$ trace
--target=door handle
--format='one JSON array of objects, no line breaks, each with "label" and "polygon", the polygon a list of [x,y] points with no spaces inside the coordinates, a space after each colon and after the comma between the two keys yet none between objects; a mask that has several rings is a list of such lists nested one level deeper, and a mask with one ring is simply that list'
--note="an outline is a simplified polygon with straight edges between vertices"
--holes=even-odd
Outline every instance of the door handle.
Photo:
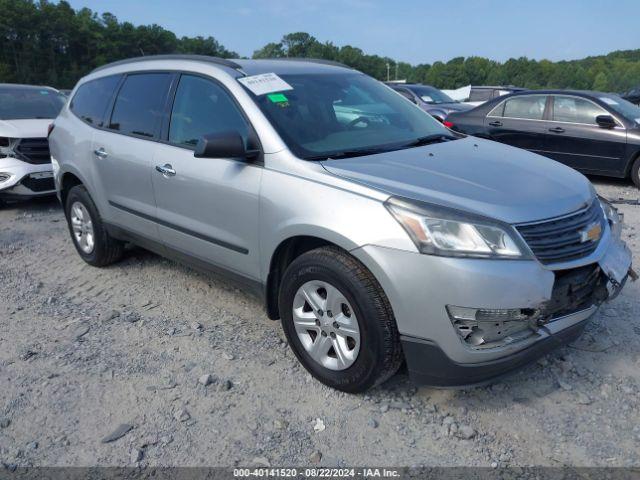
[{"label": "door handle", "polygon": [[555,127],[553,128],[549,128],[549,131],[555,133],[564,133],[565,131],[566,130],[560,127]]},{"label": "door handle", "polygon": [[108,157],[108,153],[106,152],[104,148],[100,147],[100,148],[94,150],[94,152],[95,156],[101,159],[104,159]]},{"label": "door handle", "polygon": [[166,164],[163,166],[158,165],[154,168],[166,178],[171,177],[176,175],[176,172],[170,164]]},{"label": "door handle", "polygon": [[499,121],[494,121],[489,123],[490,126],[498,127],[503,126],[503,123]]}]

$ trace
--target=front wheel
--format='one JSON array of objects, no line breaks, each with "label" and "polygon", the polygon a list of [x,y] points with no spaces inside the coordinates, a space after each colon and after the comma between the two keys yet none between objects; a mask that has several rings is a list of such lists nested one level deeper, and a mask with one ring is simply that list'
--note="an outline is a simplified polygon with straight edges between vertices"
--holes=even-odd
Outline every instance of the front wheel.
[{"label": "front wheel", "polygon": [[294,260],[285,271],[279,297],[279,306],[284,332],[297,358],[312,375],[326,385],[350,393],[362,392],[387,380],[397,371],[403,359],[398,332],[392,310],[386,295],[372,274],[356,259],[344,251],[334,247],[323,247],[306,253]]}]

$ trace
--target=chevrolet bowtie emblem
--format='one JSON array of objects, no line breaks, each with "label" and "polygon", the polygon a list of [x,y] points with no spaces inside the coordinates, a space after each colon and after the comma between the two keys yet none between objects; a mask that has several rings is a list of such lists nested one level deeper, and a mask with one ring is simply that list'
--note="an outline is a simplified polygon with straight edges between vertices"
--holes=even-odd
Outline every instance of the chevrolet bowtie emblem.
[{"label": "chevrolet bowtie emblem", "polygon": [[589,241],[595,241],[599,240],[602,232],[602,226],[598,223],[594,223],[590,225],[584,230],[580,230],[580,239],[581,243],[585,243]]}]

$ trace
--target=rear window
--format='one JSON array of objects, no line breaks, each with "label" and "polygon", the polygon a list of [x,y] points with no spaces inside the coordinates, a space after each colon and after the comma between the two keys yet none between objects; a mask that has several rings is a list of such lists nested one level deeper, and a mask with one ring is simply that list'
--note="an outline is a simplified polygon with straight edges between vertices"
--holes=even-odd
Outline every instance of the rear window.
[{"label": "rear window", "polygon": [[505,117],[523,119],[542,120],[543,118],[547,96],[541,95],[536,95],[534,96],[522,96],[516,97],[506,100],[503,115]]},{"label": "rear window", "polygon": [[0,90],[0,120],[44,119],[52,119],[56,117],[60,111],[66,100],[64,96],[55,90],[44,88],[2,87]]},{"label": "rear window", "polygon": [[171,74],[165,73],[151,73],[149,74],[136,74],[127,76],[117,96],[108,128],[122,133],[150,138],[156,137],[159,128],[165,102],[171,79]]},{"label": "rear window", "polygon": [[120,75],[116,75],[102,78],[85,83],[79,87],[70,104],[70,108],[73,113],[87,123],[94,126],[101,127],[104,125],[104,119],[106,111],[115,91],[115,89],[121,77]]}]

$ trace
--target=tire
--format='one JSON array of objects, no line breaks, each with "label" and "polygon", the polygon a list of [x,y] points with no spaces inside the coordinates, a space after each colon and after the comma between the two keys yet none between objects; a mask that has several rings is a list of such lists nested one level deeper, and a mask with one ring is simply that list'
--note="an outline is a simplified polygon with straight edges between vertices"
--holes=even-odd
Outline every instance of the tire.
[{"label": "tire", "polygon": [[640,156],[638,156],[634,162],[631,168],[630,175],[633,182],[636,186],[636,187],[640,188]]},{"label": "tire", "polygon": [[[117,261],[122,257],[124,250],[124,243],[111,237],[108,233],[104,225],[97,209],[87,190],[81,185],[76,185],[69,192],[65,204],[65,215],[67,219],[70,235],[78,253],[84,261],[93,266],[102,267],[109,265]],[[72,218],[75,214],[72,210],[73,207],[84,208],[84,215],[88,214],[90,218],[93,233],[92,237],[93,248],[84,250],[82,242],[77,239],[72,222]]]},{"label": "tire", "polygon": [[[395,374],[403,361],[403,357],[398,330],[390,304],[384,292],[372,274],[358,260],[337,247],[323,247],[305,253],[294,260],[284,272],[279,297],[279,307],[284,332],[298,360],[318,380],[328,386],[349,393],[363,392],[385,381]],[[326,364],[314,359],[309,349],[321,338],[345,353],[339,357],[336,349],[323,356]],[[302,315],[316,321],[316,331],[313,335],[313,328],[300,334],[300,324],[294,322],[294,307],[296,307],[296,318],[299,323]],[[317,295],[313,300],[317,307],[326,308],[327,312],[314,310],[301,292],[305,288]],[[359,331],[356,340],[344,332],[356,326]],[[323,287],[316,289],[317,285],[325,285],[326,300],[322,298]],[[330,317],[335,328],[322,323]],[[333,292],[331,286],[338,292],[330,296],[326,290]],[[331,312],[329,302],[338,313]],[[340,298],[337,303],[330,298]],[[339,358],[349,360],[341,363]]]}]

